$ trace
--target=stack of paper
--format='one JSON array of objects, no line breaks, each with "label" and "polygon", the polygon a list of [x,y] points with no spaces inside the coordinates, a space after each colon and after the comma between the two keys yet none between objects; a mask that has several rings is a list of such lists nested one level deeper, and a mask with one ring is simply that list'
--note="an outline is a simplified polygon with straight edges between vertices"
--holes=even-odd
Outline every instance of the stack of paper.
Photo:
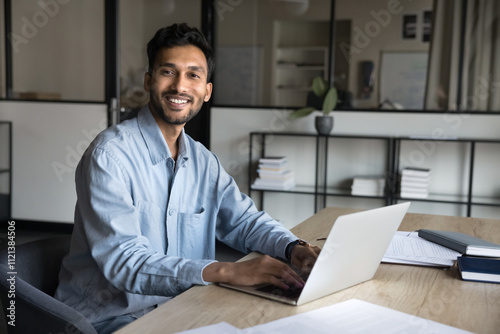
[{"label": "stack of paper", "polygon": [[366,196],[383,196],[385,191],[385,178],[380,176],[358,176],[353,179],[351,190],[351,195]]},{"label": "stack of paper", "polygon": [[394,236],[381,262],[428,266],[435,266],[444,267],[453,266],[455,261],[462,254],[448,248],[426,240],[418,236],[418,232],[404,232],[398,231]]},{"label": "stack of paper", "polygon": [[342,302],[266,323],[243,329],[239,329],[225,322],[180,332],[184,334],[201,334],[214,333],[237,334],[298,333],[371,333],[375,334],[382,333],[458,333],[471,333],[464,330],[446,325],[424,318],[356,299],[352,299]]},{"label": "stack of paper", "polygon": [[287,162],[286,157],[268,157],[259,159],[259,165],[257,171],[259,175],[256,179],[252,186],[253,189],[273,190],[289,190],[295,186],[294,174],[287,166]]},{"label": "stack of paper", "polygon": [[400,194],[401,198],[427,198],[429,194],[428,188],[430,180],[430,169],[416,168],[407,167],[402,170],[401,179]]}]

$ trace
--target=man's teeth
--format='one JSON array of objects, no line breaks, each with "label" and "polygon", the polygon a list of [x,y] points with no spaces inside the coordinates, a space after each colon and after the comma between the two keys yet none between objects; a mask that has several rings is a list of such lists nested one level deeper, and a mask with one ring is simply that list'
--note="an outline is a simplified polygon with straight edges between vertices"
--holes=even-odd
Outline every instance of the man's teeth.
[{"label": "man's teeth", "polygon": [[174,103],[179,104],[187,103],[187,100],[179,99],[175,99],[171,98],[170,100],[169,98],[169,101]]}]

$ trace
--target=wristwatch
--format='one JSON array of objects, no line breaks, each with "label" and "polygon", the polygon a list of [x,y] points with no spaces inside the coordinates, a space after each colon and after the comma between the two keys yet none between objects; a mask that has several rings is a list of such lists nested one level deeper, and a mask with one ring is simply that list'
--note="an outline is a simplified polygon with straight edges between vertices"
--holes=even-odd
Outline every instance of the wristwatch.
[{"label": "wristwatch", "polygon": [[294,241],[289,243],[286,248],[285,252],[286,258],[286,260],[291,260],[291,254],[293,249],[296,245],[300,245],[305,247],[309,247],[313,246],[309,243],[301,239],[298,239]]}]

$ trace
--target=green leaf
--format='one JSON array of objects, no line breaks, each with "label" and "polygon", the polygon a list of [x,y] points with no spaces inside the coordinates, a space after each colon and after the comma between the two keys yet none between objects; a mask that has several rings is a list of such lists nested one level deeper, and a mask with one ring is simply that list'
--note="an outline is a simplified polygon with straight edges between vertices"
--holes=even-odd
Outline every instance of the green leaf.
[{"label": "green leaf", "polygon": [[314,93],[318,96],[323,98],[325,95],[327,91],[328,85],[327,87],[327,82],[321,77],[315,77],[313,80],[312,88]]},{"label": "green leaf", "polygon": [[291,119],[294,119],[307,116],[308,115],[312,113],[315,109],[316,108],[310,107],[306,107],[296,110],[289,115],[290,120]]},{"label": "green leaf", "polygon": [[329,112],[335,109],[336,105],[337,105],[338,97],[337,91],[335,87],[333,87],[329,89],[328,93],[327,93],[323,102],[323,111],[326,116]]}]

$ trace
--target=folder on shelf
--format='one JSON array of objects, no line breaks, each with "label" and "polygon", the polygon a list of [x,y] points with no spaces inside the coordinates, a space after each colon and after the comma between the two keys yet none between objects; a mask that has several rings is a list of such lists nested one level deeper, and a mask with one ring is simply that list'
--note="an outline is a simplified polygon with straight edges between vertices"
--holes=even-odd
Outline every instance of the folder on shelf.
[{"label": "folder on shelf", "polygon": [[355,195],[364,196],[383,196],[385,192],[385,185],[386,181],[383,176],[356,176],[353,180],[351,188],[351,194],[357,196]]},{"label": "folder on shelf", "polygon": [[500,245],[478,238],[458,232],[433,230],[424,229],[420,229],[418,233],[419,236],[425,239],[449,248],[466,255],[493,257],[500,257]]}]

